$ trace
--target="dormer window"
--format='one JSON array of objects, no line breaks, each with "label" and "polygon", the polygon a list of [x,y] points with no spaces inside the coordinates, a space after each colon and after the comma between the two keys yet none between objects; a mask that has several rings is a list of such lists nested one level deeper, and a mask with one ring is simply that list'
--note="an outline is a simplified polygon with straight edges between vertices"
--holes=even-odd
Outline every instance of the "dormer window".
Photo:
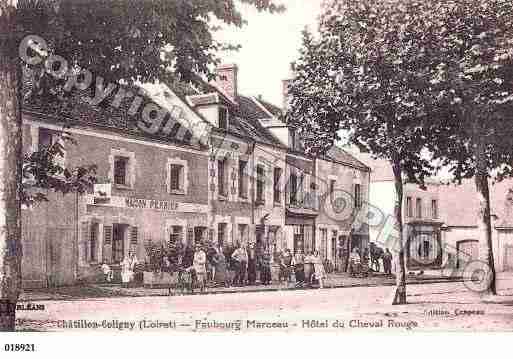
[{"label": "dormer window", "polygon": [[224,130],[228,130],[229,120],[229,116],[228,109],[225,107],[221,107],[223,106],[219,107],[218,120],[218,127]]}]

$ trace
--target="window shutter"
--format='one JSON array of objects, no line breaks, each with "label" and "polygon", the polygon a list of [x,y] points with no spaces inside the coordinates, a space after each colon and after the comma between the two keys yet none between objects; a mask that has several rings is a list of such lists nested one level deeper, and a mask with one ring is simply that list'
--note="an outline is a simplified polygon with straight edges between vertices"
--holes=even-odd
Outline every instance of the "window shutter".
[{"label": "window shutter", "polygon": [[133,226],[132,228],[131,226],[130,240],[130,244],[133,245],[137,245],[138,243],[138,227]]},{"label": "window shutter", "polygon": [[90,255],[89,254],[90,233],[90,223],[88,222],[83,222],[82,225],[82,243],[84,251],[83,252],[83,258],[84,262],[89,262]]},{"label": "window shutter", "polygon": [[104,226],[104,234],[103,249],[102,254],[103,252],[103,262],[110,263],[112,262],[112,226]]}]

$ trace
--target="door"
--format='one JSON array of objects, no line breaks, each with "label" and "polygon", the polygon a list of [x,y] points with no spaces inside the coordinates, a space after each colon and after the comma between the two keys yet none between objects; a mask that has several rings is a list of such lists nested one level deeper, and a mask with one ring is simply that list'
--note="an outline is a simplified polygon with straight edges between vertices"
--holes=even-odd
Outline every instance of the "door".
[{"label": "door", "polygon": [[305,249],[307,252],[309,247],[305,248],[305,239],[304,226],[302,225],[296,225],[295,227],[294,225],[293,243],[294,247],[293,250],[295,254],[299,251],[301,251],[306,254]]},{"label": "door", "polygon": [[479,254],[478,241],[476,240],[466,240],[457,242],[457,251],[458,261],[457,268],[461,269],[465,268],[465,265],[470,262],[479,258]]},{"label": "door", "polygon": [[125,246],[125,239],[126,225],[122,224],[113,224],[112,235],[112,263],[118,263],[122,262],[124,258]]}]

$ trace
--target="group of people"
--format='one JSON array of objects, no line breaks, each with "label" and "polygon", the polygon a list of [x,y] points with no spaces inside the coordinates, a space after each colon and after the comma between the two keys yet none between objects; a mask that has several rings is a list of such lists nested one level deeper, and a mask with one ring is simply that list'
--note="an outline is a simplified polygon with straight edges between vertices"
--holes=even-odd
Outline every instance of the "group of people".
[{"label": "group of people", "polygon": [[[238,244],[233,253],[227,253],[225,248],[219,247],[205,250],[202,246],[197,245],[193,254],[185,254],[182,261],[182,267],[194,270],[194,279],[203,288],[207,281],[212,281],[214,285],[227,287],[231,286],[238,287],[249,285],[268,285],[272,283],[271,267],[272,263],[272,255],[269,248],[257,247],[254,242],[248,245]],[[278,283],[292,282],[292,274],[294,274],[296,286],[310,286],[316,282],[319,283],[320,288],[324,288],[324,280],[327,276],[322,259],[318,251],[310,252],[305,256],[300,249],[293,255],[288,248],[275,257],[279,268]],[[231,279],[230,269],[234,273]]]},{"label": "group of people", "polygon": [[[207,281],[213,282],[215,286],[222,286],[226,287],[233,286],[255,285],[257,281],[257,272],[260,271],[260,280],[261,284],[267,285],[271,283],[271,255],[269,250],[258,251],[254,243],[251,243],[247,249],[244,245],[238,245],[236,249],[231,253],[226,252],[226,248],[221,246],[204,249],[201,245],[196,245],[194,251],[187,248],[181,262],[181,268],[186,271],[192,272],[193,281],[198,284],[203,289],[206,285]],[[233,279],[229,274],[229,269],[235,273]]]},{"label": "group of people", "polygon": [[355,247],[351,252],[349,258],[349,272],[352,276],[356,276],[364,274],[368,274],[369,269],[375,272],[380,272],[381,268],[380,261],[381,260],[383,264],[383,270],[385,275],[392,275],[392,261],[393,257],[388,248],[384,250],[375,245],[375,243],[370,243],[370,246],[364,250],[363,254],[360,254],[359,248]]},{"label": "group of people", "polygon": [[[234,286],[257,285],[257,276],[261,285],[269,285],[272,281],[271,271],[272,257],[269,248],[256,247],[255,243],[250,243],[248,247],[240,243],[231,254],[226,247],[219,246],[206,248],[199,244],[194,247],[188,246],[179,260],[178,271],[190,274],[191,281],[204,290],[208,281],[215,283],[213,285],[227,287]],[[274,258],[279,267],[278,283],[289,283],[293,281],[293,273],[297,287],[311,286],[317,282],[322,289],[327,275],[322,258],[317,250],[308,252],[306,256],[300,248],[293,254],[289,249],[285,249]],[[378,256],[382,261],[385,275],[391,275],[392,265],[392,255],[388,248],[380,253],[371,242],[371,248],[360,255],[359,248],[354,248],[349,255],[349,274],[356,275],[363,272],[363,267],[371,260],[371,267]],[[121,277],[123,285],[127,286],[134,279],[135,267],[139,262],[134,252],[130,252],[121,263]],[[110,283],[113,279],[113,272],[108,264],[103,263],[101,267],[106,281]],[[168,259],[164,257],[165,262],[163,268],[169,267],[169,271],[174,271]],[[380,267],[378,262],[376,271],[379,271]],[[230,271],[235,273],[231,279]]]},{"label": "group of people", "polygon": [[[134,281],[135,269],[136,265],[140,263],[139,262],[135,253],[136,252],[130,252],[127,257],[126,255],[123,260],[120,264],[121,270],[121,279],[123,286],[128,286],[130,282]],[[101,266],[102,273],[106,282],[112,282],[114,278],[114,272],[108,264],[104,262]]]},{"label": "group of people", "polygon": [[327,276],[322,258],[321,257],[319,251],[309,252],[305,256],[302,250],[298,250],[293,256],[289,249],[285,249],[281,255],[279,265],[280,265],[279,280],[280,284],[284,279],[287,283],[291,281],[292,271],[294,272],[295,279],[297,287],[311,286],[314,282],[318,282],[320,288],[324,288],[324,280]]}]

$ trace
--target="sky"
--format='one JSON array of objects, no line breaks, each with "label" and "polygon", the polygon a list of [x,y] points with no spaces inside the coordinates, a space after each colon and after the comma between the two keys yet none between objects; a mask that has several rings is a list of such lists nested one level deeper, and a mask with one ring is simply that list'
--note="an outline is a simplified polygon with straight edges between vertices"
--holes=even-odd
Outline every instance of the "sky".
[{"label": "sky", "polygon": [[217,39],[239,44],[243,46],[238,52],[220,53],[223,63],[236,63],[239,67],[239,92],[246,95],[256,96],[262,95],[264,99],[281,106],[282,102],[282,80],[290,77],[290,63],[297,59],[301,43],[301,31],[307,26],[313,31],[317,30],[317,18],[320,13],[321,0],[277,0],[278,3],[284,4],[287,8],[286,12],[272,15],[260,13],[248,6],[241,6],[243,14],[249,23],[241,29],[229,28],[221,31],[216,35]]}]

